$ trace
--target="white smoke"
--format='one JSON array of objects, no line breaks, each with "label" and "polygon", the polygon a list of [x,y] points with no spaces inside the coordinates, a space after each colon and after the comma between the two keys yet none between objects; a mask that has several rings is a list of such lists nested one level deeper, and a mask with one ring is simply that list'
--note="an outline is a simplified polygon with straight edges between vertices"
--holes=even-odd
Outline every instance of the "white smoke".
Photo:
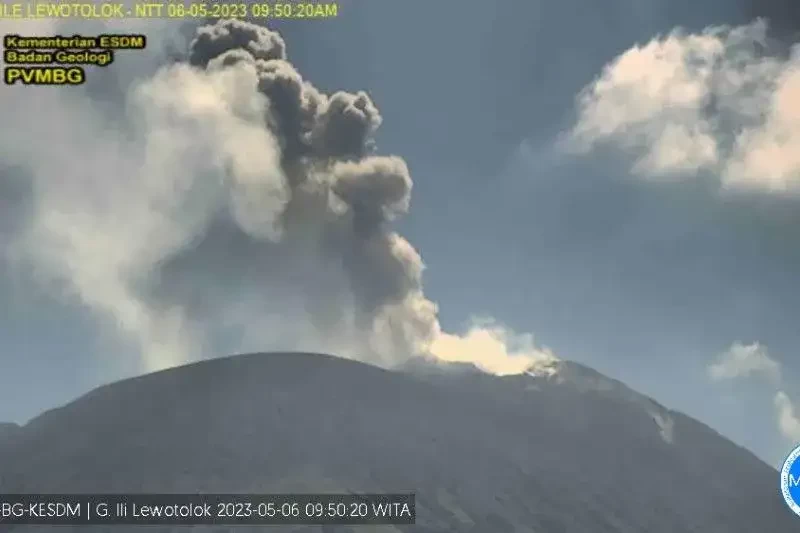
[{"label": "white smoke", "polygon": [[531,334],[518,335],[490,319],[475,320],[464,335],[455,335],[443,333],[437,336],[430,349],[431,354],[443,361],[472,363],[484,371],[499,375],[517,374],[545,367],[558,360],[550,349],[537,347]]}]

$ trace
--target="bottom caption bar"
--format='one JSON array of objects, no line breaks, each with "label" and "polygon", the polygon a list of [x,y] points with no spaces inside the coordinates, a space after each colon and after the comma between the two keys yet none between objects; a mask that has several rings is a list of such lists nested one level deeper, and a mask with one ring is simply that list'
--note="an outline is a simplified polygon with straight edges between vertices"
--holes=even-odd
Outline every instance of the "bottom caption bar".
[{"label": "bottom caption bar", "polygon": [[415,494],[279,494],[257,495],[233,494],[135,494],[91,495],[14,494],[0,496],[0,525],[231,525],[322,524],[360,525],[373,524],[415,524]]}]

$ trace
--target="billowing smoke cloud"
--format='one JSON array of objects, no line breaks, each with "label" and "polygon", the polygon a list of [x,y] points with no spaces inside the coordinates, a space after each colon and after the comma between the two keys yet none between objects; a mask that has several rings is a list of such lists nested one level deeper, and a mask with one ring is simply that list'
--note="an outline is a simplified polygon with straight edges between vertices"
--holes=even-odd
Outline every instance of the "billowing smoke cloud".
[{"label": "billowing smoke cloud", "polygon": [[779,193],[800,191],[800,46],[795,46],[788,57],[777,54],[770,57],[766,22],[759,20],[749,25],[735,28],[714,27],[697,34],[686,34],[678,30],[626,51],[607,66],[597,80],[585,89],[580,96],[578,122],[570,134],[571,145],[585,151],[599,145],[620,149],[634,156],[633,171],[640,176],[684,178],[704,173],[719,176],[723,187],[755,189]]},{"label": "billowing smoke cloud", "polygon": [[792,442],[800,442],[800,423],[795,406],[788,395],[784,390],[780,363],[771,357],[766,347],[758,343],[746,345],[737,341],[726,351],[718,356],[717,360],[708,366],[709,377],[715,381],[730,380],[746,378],[763,378],[775,392],[773,401],[776,419],[781,434]]},{"label": "billowing smoke cloud", "polygon": [[17,262],[30,263],[40,278],[62,286],[139,346],[146,371],[193,359],[237,351],[291,349],[326,351],[390,366],[416,354],[472,361],[493,372],[521,371],[545,355],[530,342],[507,348],[514,335],[495,325],[470,330],[465,338],[441,332],[436,305],[425,296],[422,283],[423,263],[414,246],[390,228],[392,222],[409,210],[412,182],[407,165],[400,157],[376,155],[373,137],[382,120],[379,111],[366,92],[324,94],[303,78],[289,61],[285,42],[276,32],[246,22],[230,20],[199,28],[190,46],[187,62],[172,63],[130,89],[125,101],[127,121],[122,125],[105,120],[90,100],[73,93],[10,88],[10,126],[2,132],[0,147],[34,176],[34,210],[24,231],[17,236],[13,250]]},{"label": "billowing smoke cloud", "polygon": [[431,347],[431,353],[440,360],[454,362],[469,362],[488,372],[500,375],[515,374],[546,367],[557,359],[549,349],[536,347],[533,337],[529,334],[517,335],[491,320],[474,320],[473,324],[463,336],[444,333],[438,336]]}]

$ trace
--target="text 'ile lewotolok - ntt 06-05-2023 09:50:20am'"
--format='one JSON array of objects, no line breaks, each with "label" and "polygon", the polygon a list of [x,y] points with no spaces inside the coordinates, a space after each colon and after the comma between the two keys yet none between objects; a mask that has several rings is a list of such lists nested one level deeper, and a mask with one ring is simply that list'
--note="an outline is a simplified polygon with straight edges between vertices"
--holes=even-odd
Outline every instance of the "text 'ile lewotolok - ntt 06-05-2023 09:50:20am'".
[{"label": "text 'ile lewotolok - ntt 06-05-2023 09:50:20am'", "polygon": [[279,19],[325,19],[339,16],[341,7],[338,2],[324,1],[237,2],[213,1],[175,1],[122,2],[3,2],[0,6],[0,19],[42,19],[46,18],[79,19],[119,19],[142,18],[177,19],[203,19],[236,18],[256,20]]}]

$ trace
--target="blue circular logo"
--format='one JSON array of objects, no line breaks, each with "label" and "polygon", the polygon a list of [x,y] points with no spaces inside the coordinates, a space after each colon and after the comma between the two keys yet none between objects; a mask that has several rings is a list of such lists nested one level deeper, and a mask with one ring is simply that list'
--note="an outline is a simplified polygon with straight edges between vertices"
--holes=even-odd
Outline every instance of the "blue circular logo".
[{"label": "blue circular logo", "polygon": [[781,472],[781,491],[784,499],[789,508],[800,517],[800,446],[798,446],[789,454],[784,463]]}]

